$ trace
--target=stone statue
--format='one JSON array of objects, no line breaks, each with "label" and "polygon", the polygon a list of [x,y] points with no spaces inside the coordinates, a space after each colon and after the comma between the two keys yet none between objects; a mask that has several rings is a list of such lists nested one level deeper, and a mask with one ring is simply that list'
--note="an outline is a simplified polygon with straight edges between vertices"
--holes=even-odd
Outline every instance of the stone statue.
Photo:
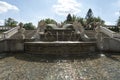
[{"label": "stone statue", "polygon": [[23,23],[19,23],[20,28],[18,30],[19,35],[19,39],[25,39],[25,34],[24,36],[25,29],[23,27]]},{"label": "stone statue", "polygon": [[84,29],[82,25],[80,25],[82,24],[77,21],[76,21],[72,23],[74,24],[73,25],[76,33],[84,34]]},{"label": "stone statue", "polygon": [[75,28],[75,32],[78,34],[80,34],[80,35],[82,39],[82,40],[87,41],[89,41],[89,38],[85,33],[83,26],[81,25],[82,24],[77,21],[76,20],[73,24],[74,28]]},{"label": "stone statue", "polygon": [[45,26],[47,25],[44,20],[41,20],[38,24],[37,32],[44,32]]},{"label": "stone statue", "polygon": [[95,29],[96,33],[95,37],[97,40],[98,47],[101,49],[103,48],[103,38],[100,27],[102,26],[100,26],[101,24],[99,22],[95,24],[97,24],[97,27]]},{"label": "stone statue", "polygon": [[38,27],[35,34],[32,38],[36,40],[40,40],[40,34],[43,34],[45,29],[46,24],[44,20],[42,20],[38,23]]}]

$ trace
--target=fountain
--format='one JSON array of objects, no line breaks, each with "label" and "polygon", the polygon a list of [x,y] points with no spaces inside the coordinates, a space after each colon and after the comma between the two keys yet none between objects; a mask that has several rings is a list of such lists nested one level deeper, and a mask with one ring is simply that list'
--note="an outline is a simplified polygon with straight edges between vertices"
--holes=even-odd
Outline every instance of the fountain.
[{"label": "fountain", "polygon": [[74,22],[73,24],[67,24],[63,25],[60,29],[57,25],[53,24],[45,24],[44,22],[40,22],[40,25],[37,30],[34,36],[32,37],[36,40],[33,42],[27,42],[23,45],[25,45],[25,53],[42,54],[77,54],[81,53],[79,54],[86,53],[95,52],[96,48],[96,43],[94,42],[90,42],[88,36],[84,33],[84,29],[82,27],[78,22]]}]

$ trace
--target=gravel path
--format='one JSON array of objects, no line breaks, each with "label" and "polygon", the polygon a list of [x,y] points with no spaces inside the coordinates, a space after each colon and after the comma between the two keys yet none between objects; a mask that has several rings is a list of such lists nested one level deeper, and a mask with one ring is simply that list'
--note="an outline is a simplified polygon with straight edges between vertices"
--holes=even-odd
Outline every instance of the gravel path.
[{"label": "gravel path", "polygon": [[115,56],[109,56],[111,55],[101,57],[97,56],[89,56],[89,58],[87,57],[82,57],[78,55],[66,55],[62,56],[50,55],[38,55],[34,56],[22,54],[13,54],[15,55],[10,55],[2,59],[0,59],[0,80],[119,80],[120,78],[120,57],[119,55]]}]

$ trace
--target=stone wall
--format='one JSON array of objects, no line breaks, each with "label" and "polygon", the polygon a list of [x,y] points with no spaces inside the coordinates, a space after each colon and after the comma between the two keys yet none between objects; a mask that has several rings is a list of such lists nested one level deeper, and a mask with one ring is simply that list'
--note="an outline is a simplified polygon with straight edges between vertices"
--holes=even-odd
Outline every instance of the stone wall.
[{"label": "stone wall", "polygon": [[5,44],[4,40],[1,40],[0,43],[0,52],[4,52],[4,44]]},{"label": "stone wall", "polygon": [[25,43],[25,53],[36,54],[76,54],[91,53],[96,52],[97,49],[96,44],[95,42],[69,42],[66,41],[62,42],[29,42]]},{"label": "stone wall", "polygon": [[25,39],[27,40],[18,39],[20,40],[16,39],[4,39],[6,40],[1,40],[0,43],[0,52],[24,52],[24,42],[27,42],[32,41],[34,40]]},{"label": "stone wall", "polygon": [[114,38],[104,38],[103,41],[103,51],[107,51],[116,52],[120,52],[120,39]]}]

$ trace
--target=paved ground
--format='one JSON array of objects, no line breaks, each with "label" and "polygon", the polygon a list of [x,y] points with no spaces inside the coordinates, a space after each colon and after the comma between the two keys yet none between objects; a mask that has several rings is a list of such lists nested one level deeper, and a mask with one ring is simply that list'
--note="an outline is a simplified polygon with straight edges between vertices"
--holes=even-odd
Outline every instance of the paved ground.
[{"label": "paved ground", "polygon": [[21,54],[13,54],[15,55],[10,55],[5,58],[0,59],[0,80],[119,80],[120,78],[120,56],[111,56],[109,55],[101,57],[99,56],[89,56],[89,58],[87,57],[81,57],[78,55],[66,55],[62,56],[48,55],[39,55],[33,56]]}]

